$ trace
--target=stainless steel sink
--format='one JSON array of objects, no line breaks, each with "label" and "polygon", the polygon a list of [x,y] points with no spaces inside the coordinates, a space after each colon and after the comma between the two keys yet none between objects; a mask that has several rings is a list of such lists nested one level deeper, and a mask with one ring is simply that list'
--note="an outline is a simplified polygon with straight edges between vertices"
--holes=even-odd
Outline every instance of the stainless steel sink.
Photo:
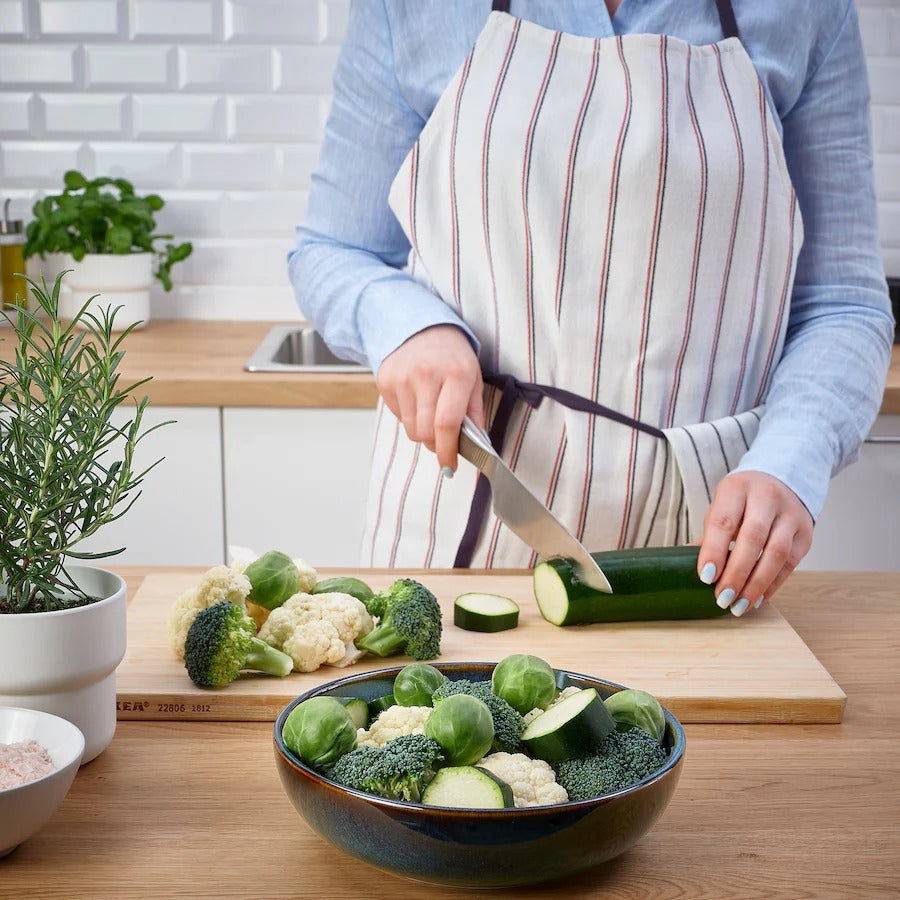
[{"label": "stainless steel sink", "polygon": [[312,326],[280,325],[272,327],[245,366],[245,370],[252,372],[289,372],[360,373],[369,371],[367,367],[351,361],[341,359],[332,353],[319,333]]}]

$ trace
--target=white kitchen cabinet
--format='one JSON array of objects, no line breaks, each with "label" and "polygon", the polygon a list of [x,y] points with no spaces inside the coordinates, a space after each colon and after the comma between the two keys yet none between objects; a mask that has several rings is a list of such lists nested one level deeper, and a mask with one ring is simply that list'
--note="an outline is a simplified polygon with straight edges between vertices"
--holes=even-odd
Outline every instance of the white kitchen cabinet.
[{"label": "white kitchen cabinet", "polygon": [[370,468],[375,409],[289,409],[227,408],[223,410],[223,433],[226,543],[249,547],[259,552],[275,549],[303,558],[315,566],[351,567],[358,565]]},{"label": "white kitchen cabinet", "polygon": [[[100,566],[132,565],[163,566],[196,565],[211,566],[224,561],[224,545],[220,409],[214,408],[179,407],[150,407],[144,413],[143,424],[148,427],[167,420],[177,420],[146,436],[138,445],[133,466],[138,472],[161,457],[165,457],[144,479],[139,497],[127,513],[78,545],[77,550],[104,550],[126,547],[125,552],[96,562]],[[121,408],[112,419],[120,428],[134,416]]]},{"label": "white kitchen cabinet", "polygon": [[900,570],[900,415],[886,415],[879,417],[867,441],[861,449],[859,461],[843,470],[833,479],[825,505],[816,526],[812,550],[800,565],[800,569],[867,570]]}]

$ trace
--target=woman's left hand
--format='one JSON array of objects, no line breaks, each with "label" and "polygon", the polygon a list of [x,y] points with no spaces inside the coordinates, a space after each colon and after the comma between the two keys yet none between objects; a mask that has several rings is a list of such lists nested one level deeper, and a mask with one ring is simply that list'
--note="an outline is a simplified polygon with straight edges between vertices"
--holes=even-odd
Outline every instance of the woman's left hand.
[{"label": "woman's left hand", "polygon": [[717,603],[738,616],[770,599],[811,547],[814,524],[809,512],[794,492],[776,477],[757,471],[743,471],[729,474],[718,484],[705,518],[698,563],[698,571],[703,582],[716,584]]}]

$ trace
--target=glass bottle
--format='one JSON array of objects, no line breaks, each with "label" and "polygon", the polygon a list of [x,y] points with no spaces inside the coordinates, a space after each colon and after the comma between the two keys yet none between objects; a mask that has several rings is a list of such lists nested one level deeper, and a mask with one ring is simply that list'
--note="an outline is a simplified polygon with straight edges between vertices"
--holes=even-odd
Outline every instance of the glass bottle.
[{"label": "glass bottle", "polygon": [[26,270],[24,255],[24,222],[20,219],[13,220],[9,218],[10,199],[4,202],[4,213],[0,223],[0,296],[4,310],[14,309],[19,305],[27,308],[27,284],[23,276]]}]

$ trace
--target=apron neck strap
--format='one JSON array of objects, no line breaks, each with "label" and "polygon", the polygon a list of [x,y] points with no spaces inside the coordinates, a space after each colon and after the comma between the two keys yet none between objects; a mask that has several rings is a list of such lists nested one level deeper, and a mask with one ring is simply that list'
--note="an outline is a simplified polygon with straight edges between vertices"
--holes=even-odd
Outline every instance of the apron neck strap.
[{"label": "apron neck strap", "polygon": [[716,5],[720,21],[723,34],[725,38],[740,38],[739,31],[731,0],[716,0]]},{"label": "apron neck strap", "polygon": [[[716,0],[716,5],[724,37],[729,38],[734,37],[739,38],[740,36],[731,0]],[[510,9],[510,0],[493,0],[492,5],[492,11],[509,13]]]}]

